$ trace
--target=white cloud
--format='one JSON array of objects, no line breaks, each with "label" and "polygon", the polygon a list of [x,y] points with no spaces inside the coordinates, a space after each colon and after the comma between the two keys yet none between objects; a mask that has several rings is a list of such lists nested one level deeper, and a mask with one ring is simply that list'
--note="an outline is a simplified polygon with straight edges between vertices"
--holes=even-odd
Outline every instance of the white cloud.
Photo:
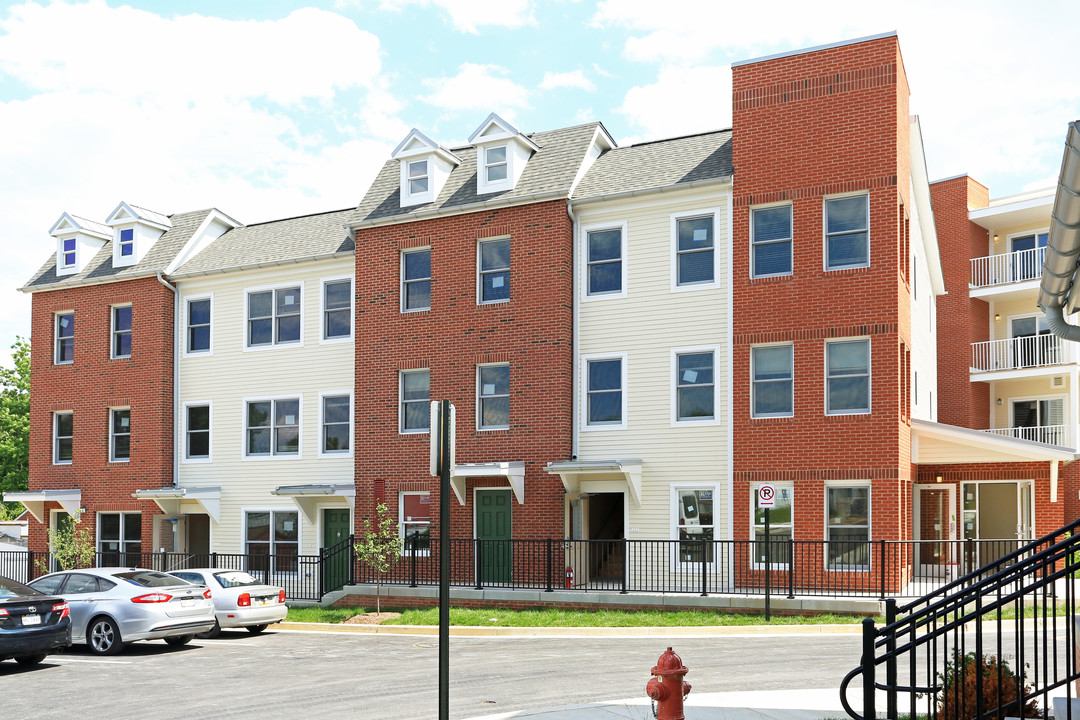
[{"label": "white cloud", "polygon": [[416,5],[424,8],[434,6],[446,12],[455,28],[462,32],[477,34],[480,27],[489,26],[513,28],[536,24],[533,14],[534,0],[383,0],[380,4],[380,10],[402,11],[407,5]]},{"label": "white cloud", "polygon": [[595,114],[592,108],[579,108],[575,113],[574,119],[576,123],[585,123],[595,121]]},{"label": "white cloud", "polygon": [[625,115],[638,132],[635,137],[621,139],[620,144],[731,127],[731,72],[729,67],[721,66],[672,67],[662,70],[655,84],[631,88],[626,95],[622,105],[616,111]]},{"label": "white cloud", "polygon": [[112,8],[97,0],[81,5],[57,3],[44,7],[32,2],[0,10],[0,72],[20,98],[0,103],[0,125],[9,141],[0,143],[0,238],[7,260],[0,268],[0,295],[7,310],[0,315],[0,365],[15,334],[29,334],[29,299],[11,290],[24,284],[55,248],[47,230],[64,210],[100,220],[122,199],[166,213],[216,206],[245,223],[355,205],[406,126],[394,115],[402,109],[381,75],[379,40],[342,16],[319,10],[299,10],[279,20],[259,22],[231,21],[195,15],[166,17],[128,7]]},{"label": "white cloud", "polygon": [[595,84],[585,76],[582,70],[578,69],[570,72],[558,73],[549,71],[545,73],[539,87],[543,90],[549,90],[559,88],[575,88],[584,90],[588,92],[594,92],[596,88]]},{"label": "white cloud", "polygon": [[420,100],[446,110],[456,111],[469,110],[495,111],[510,121],[516,114],[515,109],[529,106],[529,91],[506,77],[509,71],[496,65],[464,63],[459,68],[458,74],[452,77],[427,79],[423,83],[434,91]]}]

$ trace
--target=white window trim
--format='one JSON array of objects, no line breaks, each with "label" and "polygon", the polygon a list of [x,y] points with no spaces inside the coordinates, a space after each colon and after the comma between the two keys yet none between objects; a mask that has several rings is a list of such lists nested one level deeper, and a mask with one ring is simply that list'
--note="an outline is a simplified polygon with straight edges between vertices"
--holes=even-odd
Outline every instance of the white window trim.
[{"label": "white window trim", "polygon": [[1067,394],[1050,394],[1046,395],[1007,396],[1006,401],[1008,408],[1008,427],[1015,427],[1014,408],[1014,402],[1035,402],[1055,400],[1061,400],[1062,404],[1062,420],[1064,425],[1068,426],[1071,424],[1069,420],[1069,403]]},{"label": "white window trim", "polygon": [[[429,252],[429,265],[430,261],[431,245],[405,249],[399,253],[399,293],[400,299],[399,308],[401,313],[406,313],[429,312],[431,309],[431,298],[429,292],[429,303],[426,307],[408,308],[406,306],[407,295],[406,290],[406,277],[405,256],[412,253],[423,252]],[[431,270],[429,270],[428,280],[430,289],[431,277]]]},{"label": "white window trim", "polygon": [[512,280],[512,264],[513,243],[510,235],[503,235],[493,237],[481,238],[476,241],[476,297],[477,305],[491,305],[511,302],[512,296],[504,299],[484,300],[482,295],[483,287],[483,282],[482,277],[485,271],[482,270],[482,255],[481,248],[484,243],[506,241],[511,242],[511,257],[510,262],[505,271],[501,270],[486,271],[490,274],[498,272],[507,272],[510,280]]},{"label": "white window trim", "polygon": [[430,406],[431,390],[430,392],[431,368],[412,368],[398,371],[398,391],[397,395],[398,415],[398,434],[403,435],[426,434],[430,434],[430,428],[426,429],[405,429],[404,424],[405,415],[404,408],[405,403],[403,395],[403,377],[405,373],[427,371],[429,378],[429,396],[428,400],[424,402],[426,406]]},{"label": "white window trim", "polygon": [[1014,252],[1019,252],[1012,249],[1013,239],[1018,238],[1033,236],[1036,238],[1036,247],[1037,245],[1037,236],[1043,234],[1049,234],[1049,227],[1042,227],[1042,228],[1009,233],[1006,237],[1006,246],[1008,249],[1005,254],[1010,254]]},{"label": "white window trim", "polygon": [[712,490],[714,521],[712,526],[714,547],[713,559],[706,563],[706,567],[714,571],[717,567],[717,556],[723,551],[723,547],[715,547],[715,543],[722,540],[718,532],[721,526],[717,521],[719,512],[722,508],[721,499],[721,490],[723,486],[719,483],[687,483],[673,484],[669,486],[669,518],[671,546],[671,553],[669,557],[669,571],[674,572],[684,572],[691,568],[701,568],[701,563],[696,561],[690,562],[682,562],[679,558],[679,526],[679,490]]},{"label": "white window trim", "polygon": [[[580,231],[580,288],[579,297],[582,302],[591,302],[628,297],[627,286],[628,244],[628,224],[626,220],[618,222],[606,223],[597,223],[581,226]],[[589,293],[589,250],[588,237],[590,232],[619,229],[621,233],[621,248],[620,253],[621,275],[621,291],[615,292]]]},{"label": "white window trim", "polygon": [[[579,380],[581,389],[579,401],[580,405],[580,430],[584,432],[623,430],[628,429],[628,352],[623,352],[586,354],[580,356],[580,376]],[[607,360],[621,360],[622,423],[600,424],[590,424],[588,420],[588,369],[590,361]]]},{"label": "white window trim", "polygon": [[[483,183],[484,188],[490,190],[503,185],[508,185],[512,180],[512,160],[513,152],[508,141],[507,143],[501,145],[497,144],[487,145],[481,147],[483,155],[482,169],[483,169]],[[501,179],[493,180],[489,179],[488,174],[489,168],[497,167],[503,165],[506,169],[506,177]],[[501,148],[504,150],[504,160],[501,162],[489,162],[488,157],[488,151]]]},{"label": "white window trim", "polygon": [[1016,336],[1013,333],[1013,325],[1015,320],[1034,318],[1036,321],[1036,330],[1038,334],[1038,322],[1040,319],[1046,321],[1046,314],[1042,312],[1031,312],[1029,313],[1021,313],[1008,316],[1006,326],[1007,337],[1002,339],[1015,339]]},{"label": "white window trim", "polygon": [[[319,317],[319,345],[348,343],[353,341],[355,330],[355,278],[349,274],[339,276],[320,278]],[[349,319],[349,335],[340,337],[330,338],[325,337],[326,329],[326,288],[328,284],[338,283],[348,281],[350,286]],[[300,302],[303,304],[303,295]],[[303,313],[303,307],[300,312]]]},{"label": "white window trim", "polygon": [[[748,235],[750,239],[749,248],[749,261],[748,268],[750,277],[754,279],[791,276],[794,272],[794,217],[793,204],[790,200],[772,203],[750,206]],[[756,246],[754,234],[754,220],[753,216],[755,211],[771,209],[785,206],[789,208],[790,230],[788,241],[790,249],[791,270],[782,273],[754,274],[754,253]],[[783,241],[775,240],[763,244],[777,244]]]},{"label": "white window trim", "polygon": [[[72,465],[74,456],[74,433],[73,418],[74,414],[73,410],[57,410],[52,412],[52,465]],[[57,429],[59,415],[72,415],[72,435],[70,436],[72,441],[72,460],[59,460],[59,439]]]},{"label": "white window trim", "polygon": [[[508,138],[503,141],[488,141],[483,145],[477,145],[477,194],[481,195],[485,194],[513,189],[515,183],[517,144],[514,140]],[[487,178],[487,150],[499,148],[504,146],[506,160],[505,164],[507,171],[506,178],[489,182]]]},{"label": "white window trim", "polygon": [[[116,327],[116,311],[121,308],[133,308],[132,303],[119,303],[110,306],[110,328],[109,343],[110,347],[109,352],[110,359],[129,359],[132,357],[130,353],[123,355],[119,355],[115,354],[116,346],[116,342],[118,331]],[[133,334],[133,322],[132,326],[127,332],[130,338]],[[132,312],[132,321],[134,320]],[[133,349],[133,342],[131,345]]]},{"label": "white window trim", "polygon": [[[669,226],[670,244],[669,260],[670,266],[670,292],[688,292],[720,288],[723,269],[722,259],[719,252],[722,246],[720,228],[726,228],[726,224],[722,223],[722,219],[726,219],[726,215],[721,208],[705,208],[695,211],[687,211],[670,214]],[[678,281],[678,220],[711,216],[713,220],[713,281],[697,283],[680,285]],[[727,232],[724,236],[726,242]]]},{"label": "white window trim", "polygon": [[[673,348],[670,351],[670,378],[669,383],[670,423],[670,427],[715,426],[721,424],[722,411],[721,413],[720,374],[718,370],[718,365],[721,358],[721,345],[704,345]],[[707,353],[711,352],[713,356],[713,406],[714,414],[712,418],[704,419],[679,419],[678,414],[678,394],[677,390],[678,376],[678,359],[679,355]]]},{"label": "white window trim", "polygon": [[[302,280],[284,281],[275,284],[244,288],[242,302],[242,352],[258,352],[300,347],[305,346],[306,316],[307,309],[310,299],[307,294],[306,281]],[[283,289],[289,287],[299,287],[301,296],[299,319],[300,317],[299,340],[295,342],[279,343],[275,341],[268,344],[253,346],[249,345],[249,294],[269,291],[273,292],[272,299],[272,332],[276,337],[276,290]]]},{"label": "white window trim", "polygon": [[[822,197],[822,266],[824,272],[832,272],[842,270],[871,267],[872,245],[872,235],[870,205],[870,190],[861,190],[853,192],[830,195]],[[866,200],[867,216],[867,259],[865,263],[833,267],[829,267],[828,258],[828,218],[827,207],[829,201],[858,196],[864,196]]]},{"label": "white window trim", "polygon": [[64,315],[71,315],[73,323],[74,322],[75,310],[67,310],[57,311],[53,313],[53,356],[52,360],[54,365],[74,364],[74,342],[75,336],[73,331],[72,338],[72,359],[65,361],[57,361],[60,341],[59,330],[60,317]]},{"label": "white window trim", "polygon": [[[211,463],[213,459],[214,421],[213,400],[187,401],[183,403],[182,408],[180,441],[181,445],[179,452],[181,464],[202,464]],[[188,407],[208,407],[209,416],[208,437],[208,457],[187,458],[188,441]],[[246,404],[245,406],[245,423],[246,421]],[[246,447],[246,431],[245,433],[245,449]]]},{"label": "white window trim", "polygon": [[[353,458],[353,449],[355,445],[353,389],[349,388],[335,391],[323,391],[319,392],[318,409],[318,450],[317,457],[322,458]],[[341,397],[346,395],[349,400],[349,449],[345,451],[325,451],[324,440],[324,397]]]},{"label": "white window trim", "polygon": [[[269,396],[246,396],[241,398],[242,430],[240,460],[246,462],[285,461],[301,460],[303,456],[304,438],[303,434],[304,426],[303,417],[305,408],[302,393],[282,393]],[[274,449],[274,430],[275,402],[286,400],[298,400],[298,452],[294,454],[275,454]],[[271,424],[270,453],[266,455],[249,455],[247,451],[248,437],[248,404],[256,402],[271,402]]]},{"label": "white window trim", "polygon": [[[767,483],[757,482],[750,485],[749,529],[749,538],[752,548],[756,538],[755,532],[757,527],[755,520],[756,499],[759,487]],[[750,556],[752,570],[764,570],[767,564],[758,561],[756,551],[751,549]],[[794,481],[782,481],[781,482],[769,483],[777,487],[785,487],[790,489],[794,502]],[[774,570],[786,570],[789,566],[788,562],[774,562],[769,563],[769,567]],[[793,539],[794,535],[795,518],[795,505],[792,501],[792,513],[791,518],[790,526]],[[772,522],[769,529],[773,527]]]},{"label": "white window trim", "polygon": [[[240,541],[239,547],[243,549],[244,554],[247,555],[247,515],[252,512],[267,512],[271,514],[270,531],[270,557],[274,556],[275,542],[273,538],[275,524],[274,519],[274,513],[285,512],[294,513],[297,517],[297,558],[303,555],[304,527],[304,516],[296,505],[282,505],[280,506],[241,506]],[[301,569],[298,561],[297,572],[280,571],[272,567],[270,571],[271,579],[275,575],[283,575],[289,577],[296,576]]]},{"label": "white window trim", "polygon": [[[408,540],[405,536],[404,528],[406,521],[404,513],[404,497],[408,495],[428,495],[430,499],[431,492],[427,491],[399,491],[398,496],[398,536],[402,541],[402,549],[401,558],[407,558],[413,556],[408,546]],[[427,557],[431,555],[430,546],[428,550],[418,549],[416,552],[416,557]]]},{"label": "white window trim", "polygon": [[[400,159],[400,203],[402,207],[409,207],[421,204],[432,202],[436,199],[435,193],[437,157],[435,153],[428,153]],[[421,161],[427,161],[427,168],[428,190],[418,193],[412,193],[409,175],[409,165]]]},{"label": "white window trim", "polygon": [[[481,368],[486,367],[506,366],[510,370],[510,362],[493,362],[491,363],[480,363],[476,365],[475,376],[476,387],[475,392],[476,418],[476,431],[482,432],[506,430],[510,429],[510,424],[503,426],[482,426],[481,379]],[[508,403],[512,396],[512,392],[507,394]],[[499,396],[489,396],[492,397],[501,397]],[[508,385],[510,380],[508,377]]]},{"label": "white window trim", "polygon": [[[868,480],[844,480],[834,481],[826,480],[824,484],[823,501],[823,529],[826,542],[823,548],[823,566],[824,571],[841,572],[868,572],[872,570],[874,565],[873,552],[873,497],[872,482]],[[869,545],[867,565],[843,566],[836,568],[829,564],[828,551],[829,531],[831,524],[829,514],[829,488],[867,488],[867,538]]]},{"label": "white window trim", "polygon": [[[872,339],[868,336],[853,336],[855,337],[833,338],[825,341],[823,348],[823,388],[824,414],[830,416],[863,415],[871,414],[873,407],[873,369],[872,356],[873,352]],[[868,388],[867,409],[835,411],[829,410],[829,392],[828,383],[829,379],[828,364],[828,345],[836,343],[854,342],[855,341],[867,341],[867,366]]]},{"label": "white window trim", "polygon": [[[101,519],[103,515],[131,515],[140,516],[140,530],[142,523],[142,515],[141,511],[132,511],[104,510],[95,512],[95,544],[97,552],[102,553],[107,552],[102,547],[102,543],[106,541],[102,538],[101,527]],[[120,537],[116,540],[122,547],[125,542],[131,542],[123,540],[126,520],[121,517],[120,526]],[[120,555],[126,552],[122,549],[117,551]]]},{"label": "white window trim", "polygon": [[[108,463],[126,463],[130,462],[131,448],[131,406],[115,406],[108,409]],[[129,457],[117,459],[114,454],[114,439],[115,437],[113,421],[113,416],[114,412],[119,410],[127,410],[129,413],[129,430],[127,434],[129,439]]]},{"label": "white window trim", "polygon": [[[750,345],[749,372],[750,394],[749,401],[751,418],[787,418],[794,417],[794,398],[795,376],[794,342],[777,342],[773,343],[762,343]],[[792,390],[792,411],[789,413],[769,413],[759,414],[755,413],[753,393],[755,380],[754,375],[754,351],[756,348],[769,347],[779,347],[786,346],[791,348],[792,352],[792,372],[791,376]]]},{"label": "white window trim", "polygon": [[[137,249],[136,245],[138,237],[135,231],[135,225],[133,224],[128,227],[117,227],[115,235],[115,251],[114,262],[116,266],[130,266],[137,263]],[[128,230],[131,234],[131,239],[130,243],[125,243],[123,239],[123,233]],[[131,245],[131,253],[125,256],[122,251],[125,244]]]},{"label": "white window trim", "polygon": [[[79,268],[79,238],[74,235],[70,237],[57,237],[57,244],[58,253],[57,258],[57,266],[58,270],[57,275],[61,276],[73,274],[77,273]],[[68,240],[74,240],[74,249],[70,251],[73,256],[73,261],[70,265],[65,262],[67,253],[64,249],[64,243]]]},{"label": "white window trim", "polygon": [[[182,343],[181,356],[185,358],[202,357],[212,356],[214,347],[214,293],[209,293],[196,295],[184,296],[182,303]],[[194,351],[188,351],[189,309],[189,302],[209,300],[210,304],[210,341],[208,350]],[[244,341],[246,345],[246,321]],[[246,316],[247,311],[245,306],[243,312]],[[243,300],[246,306],[246,293]]]}]

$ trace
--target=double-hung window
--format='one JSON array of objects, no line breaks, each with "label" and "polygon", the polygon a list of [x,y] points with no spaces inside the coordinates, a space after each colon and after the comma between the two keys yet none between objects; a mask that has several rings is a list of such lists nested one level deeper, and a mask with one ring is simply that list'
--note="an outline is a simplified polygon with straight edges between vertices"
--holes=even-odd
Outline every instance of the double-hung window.
[{"label": "double-hung window", "polygon": [[125,257],[131,257],[134,253],[134,233],[133,229],[129,228],[120,230],[119,249],[120,247],[120,256]]},{"label": "double-hung window", "polygon": [[478,427],[483,430],[498,429],[508,429],[510,424],[509,418],[510,410],[510,364],[493,364],[478,366]]},{"label": "double-hung window", "polygon": [[765,546],[765,510],[759,506],[758,486],[754,485],[750,487],[753,509],[753,518],[752,539],[755,543],[754,558],[756,564],[764,566],[768,558],[769,566],[785,565],[790,562],[790,545],[786,542],[792,539],[793,517],[792,513],[793,503],[793,483],[775,483],[774,506],[770,509],[769,530],[770,546]]},{"label": "double-hung window", "polygon": [[426,369],[404,371],[400,373],[400,433],[428,432],[430,424],[430,370]]},{"label": "double-hung window", "polygon": [[826,270],[849,268],[867,267],[870,263],[869,248],[869,194],[825,199],[826,248]]},{"label": "double-hung window", "polygon": [[831,414],[850,414],[870,412],[870,339],[859,340],[835,341],[826,343],[826,413]]},{"label": "double-hung window", "polygon": [[402,283],[402,311],[427,310],[431,308],[431,248],[403,251],[401,263]]},{"label": "double-hung window", "polygon": [[752,377],[751,410],[752,417],[791,417],[793,413],[793,344],[755,346],[751,350],[751,371]]},{"label": "double-hung window", "polygon": [[770,207],[753,209],[751,213],[752,245],[752,266],[751,273],[753,277],[768,277],[792,274],[792,205],[783,205]]},{"label": "double-hung window", "polygon": [[348,453],[351,446],[351,397],[347,394],[339,395],[326,395],[321,398],[321,452],[329,454],[337,454]]},{"label": "double-hung window", "polygon": [[676,373],[675,384],[676,406],[676,421],[681,422],[690,421],[711,420],[715,418],[715,397],[714,352],[685,352],[676,354]]},{"label": "double-hung window", "polygon": [[74,312],[55,314],[55,364],[73,363],[74,358]]},{"label": "double-hung window", "polygon": [[211,409],[209,404],[187,405],[185,411],[185,459],[192,460],[208,460],[211,455],[211,432],[210,428],[211,416]]},{"label": "double-hung window", "polygon": [[301,287],[288,287],[285,288],[248,293],[248,347],[295,343],[301,340]]},{"label": "double-hung window", "polygon": [[681,286],[711,284],[715,281],[714,234],[714,215],[710,214],[696,217],[675,218],[676,232],[676,285]]},{"label": "double-hung window", "polygon": [[586,390],[585,411],[586,425],[592,427],[625,427],[625,357],[605,357],[585,360],[585,384]]},{"label": "double-hung window", "polygon": [[200,298],[187,301],[187,332],[186,349],[187,353],[208,353],[211,349],[211,316],[212,302],[210,298]]},{"label": "double-hung window", "polygon": [[479,301],[483,303],[502,302],[510,299],[510,268],[511,258],[509,237],[495,240],[486,240],[478,243],[479,265]]},{"label": "double-hung window", "polygon": [[130,458],[130,448],[131,426],[130,408],[112,408],[110,412],[110,462],[127,462]]},{"label": "double-hung window", "polygon": [[100,561],[103,566],[120,566],[135,567],[143,565],[141,540],[142,536],[141,513],[113,513],[97,513],[98,529],[98,551],[104,554]]},{"label": "double-hung window", "polygon": [[298,568],[299,529],[298,512],[290,510],[268,510],[264,511],[248,511],[245,516],[245,550],[249,557],[248,571],[296,572]]},{"label": "double-hung window", "polygon": [[399,493],[399,536],[404,540],[403,547],[403,554],[410,554],[415,550],[418,555],[430,555],[430,532],[431,514],[430,493],[418,491],[408,491]]},{"label": "double-hung window", "polygon": [[708,564],[714,561],[714,506],[713,499],[714,489],[710,488],[675,488],[678,518],[677,537],[678,542],[677,549],[679,563],[701,563],[703,558]]},{"label": "double-hung window", "polygon": [[77,251],[76,246],[76,239],[72,238],[68,238],[63,240],[62,264],[64,268],[76,267],[76,255]]},{"label": "double-hung window", "polygon": [[73,455],[73,412],[55,412],[53,416],[53,464],[71,464]]},{"label": "double-hung window", "polygon": [[111,356],[114,359],[131,357],[132,313],[132,306],[126,306],[113,306],[112,311],[112,329]]},{"label": "double-hung window", "polygon": [[269,400],[249,401],[246,408],[246,455],[250,457],[261,456],[299,456],[300,426],[300,399],[294,398]]},{"label": "double-hung window", "polygon": [[485,162],[486,182],[491,183],[500,182],[506,180],[508,176],[507,155],[507,146],[499,146],[497,147],[490,147],[485,149]]},{"label": "double-hung window", "polygon": [[428,192],[429,184],[428,161],[426,160],[407,162],[408,180],[409,195],[420,195]]},{"label": "double-hung window", "polygon": [[827,563],[829,567],[835,569],[864,569],[869,567],[869,514],[870,488],[867,484],[858,486],[827,486],[827,509],[828,545]]},{"label": "double-hung window", "polygon": [[617,227],[587,231],[586,238],[587,296],[620,295],[624,292],[625,269],[624,262],[624,227]]},{"label": "double-hung window", "polygon": [[352,335],[352,283],[350,279],[326,281],[323,286],[323,340],[346,339]]}]

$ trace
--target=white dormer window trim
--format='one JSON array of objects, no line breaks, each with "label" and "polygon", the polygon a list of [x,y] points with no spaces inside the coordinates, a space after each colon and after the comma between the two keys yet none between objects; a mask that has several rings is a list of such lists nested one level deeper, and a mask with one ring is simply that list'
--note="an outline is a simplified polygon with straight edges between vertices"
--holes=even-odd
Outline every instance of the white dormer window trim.
[{"label": "white dormer window trim", "polygon": [[540,147],[495,113],[491,113],[468,139],[477,149],[477,194],[481,195],[489,193],[513,190],[519,180],[529,159]]},{"label": "white dormer window trim", "polygon": [[165,215],[131,205],[122,201],[108,216],[106,223],[112,230],[113,247],[112,252],[113,266],[118,268],[134,266],[140,262],[155,242],[171,228],[171,221]]},{"label": "white dormer window trim", "polygon": [[64,212],[48,232],[56,240],[56,261],[55,272],[58,277],[74,275],[85,269],[86,264],[111,236],[110,228],[98,223],[74,216]]},{"label": "white dormer window trim", "polygon": [[60,240],[61,248],[61,267],[64,269],[76,268],[78,265],[77,261],[78,257],[77,245],[77,241],[75,237],[65,238]]},{"label": "white dormer window trim", "polygon": [[401,207],[408,207],[435,202],[451,171],[460,164],[460,159],[414,127],[395,149],[391,156],[393,160],[399,161],[400,169],[400,179],[399,190]]},{"label": "white dormer window trim", "polygon": [[408,161],[407,166],[408,194],[412,196],[425,195],[429,194],[430,186],[430,182],[429,169],[431,164],[429,159],[425,158],[424,159]]},{"label": "white dormer window trim", "polygon": [[123,257],[134,256],[134,228],[127,228],[119,229],[118,233],[119,243],[119,254]]},{"label": "white dormer window trim", "polygon": [[487,147],[484,149],[485,159],[485,166],[484,166],[486,182],[489,186],[496,183],[508,181],[509,177],[508,170],[508,157],[506,144],[497,146]]}]

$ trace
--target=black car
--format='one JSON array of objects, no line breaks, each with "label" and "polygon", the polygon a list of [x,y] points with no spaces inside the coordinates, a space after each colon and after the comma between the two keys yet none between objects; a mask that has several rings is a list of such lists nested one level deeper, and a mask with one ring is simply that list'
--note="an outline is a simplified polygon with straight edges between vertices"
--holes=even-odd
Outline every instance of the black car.
[{"label": "black car", "polygon": [[35,665],[43,661],[48,654],[71,645],[71,623],[69,606],[62,598],[43,594],[19,582],[0,576],[0,661],[11,658],[23,665]]}]

